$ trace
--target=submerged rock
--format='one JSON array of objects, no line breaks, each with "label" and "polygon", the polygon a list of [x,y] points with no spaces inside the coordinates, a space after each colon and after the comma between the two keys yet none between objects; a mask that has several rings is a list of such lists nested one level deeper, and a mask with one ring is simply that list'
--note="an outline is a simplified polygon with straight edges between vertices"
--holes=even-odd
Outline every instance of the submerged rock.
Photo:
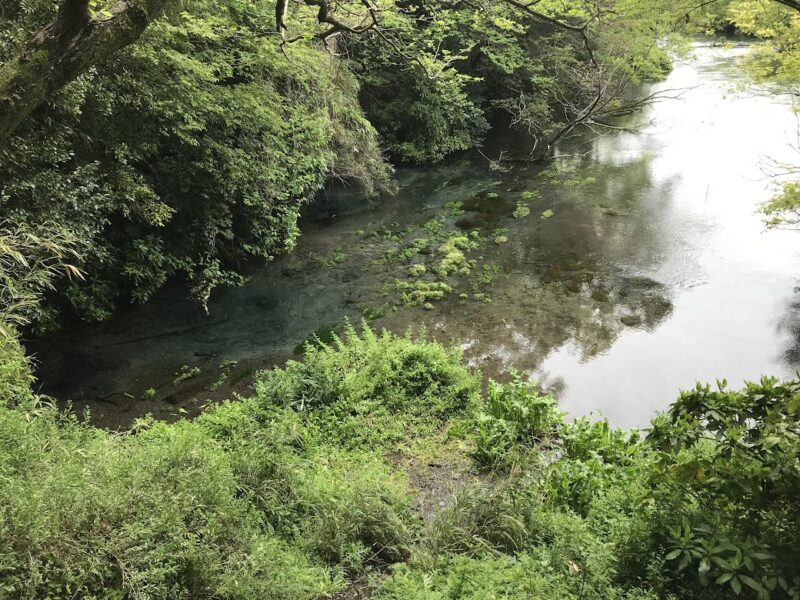
[{"label": "submerged rock", "polygon": [[640,325],[642,322],[642,318],[638,315],[630,314],[632,315],[625,315],[619,318],[621,323],[629,327],[634,327]]}]

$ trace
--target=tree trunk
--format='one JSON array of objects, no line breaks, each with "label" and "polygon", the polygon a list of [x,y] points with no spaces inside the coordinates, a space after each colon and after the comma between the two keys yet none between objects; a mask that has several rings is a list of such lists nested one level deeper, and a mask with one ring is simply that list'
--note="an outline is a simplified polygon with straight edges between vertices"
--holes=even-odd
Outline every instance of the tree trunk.
[{"label": "tree trunk", "polygon": [[107,14],[92,18],[89,11],[89,0],[64,0],[55,20],[32,35],[19,52],[0,68],[0,145],[7,141],[25,119],[56,91],[113,53],[137,40],[151,21],[162,13],[169,0],[118,0],[109,10]]}]

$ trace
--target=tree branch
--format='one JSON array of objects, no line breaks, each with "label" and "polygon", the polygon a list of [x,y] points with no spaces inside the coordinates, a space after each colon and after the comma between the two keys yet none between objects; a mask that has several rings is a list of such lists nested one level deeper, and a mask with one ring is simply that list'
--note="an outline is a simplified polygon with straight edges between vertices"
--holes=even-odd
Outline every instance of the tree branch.
[{"label": "tree branch", "polygon": [[519,0],[503,0],[508,4],[522,11],[534,19],[547,23],[561,29],[576,33],[580,36],[586,51],[593,66],[597,68],[598,66],[588,34],[588,29],[593,20],[600,18],[601,12],[591,17],[586,21],[580,24],[573,24],[548,15],[534,9],[535,2],[525,3]]},{"label": "tree branch", "polygon": [[118,50],[136,41],[152,21],[163,13],[170,0],[118,0],[108,11],[106,16],[92,18],[89,11],[89,0],[64,0],[54,21],[33,34],[19,52],[0,68],[0,144],[5,143],[25,120],[56,91]]},{"label": "tree branch", "polygon": [[773,0],[779,3],[792,9],[800,12],[800,1],[796,0]]}]

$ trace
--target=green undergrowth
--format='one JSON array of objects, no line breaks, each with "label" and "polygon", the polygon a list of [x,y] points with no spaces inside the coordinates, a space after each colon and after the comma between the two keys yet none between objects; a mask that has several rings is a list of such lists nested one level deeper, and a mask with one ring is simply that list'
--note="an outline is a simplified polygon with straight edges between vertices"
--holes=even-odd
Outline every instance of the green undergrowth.
[{"label": "green undergrowth", "polygon": [[[32,396],[23,353],[6,337],[0,377],[0,598],[122,598],[308,599],[329,597],[355,579],[370,582],[371,597],[379,600],[512,599],[657,599],[798,598],[800,553],[800,383],[766,380],[737,391],[700,387],[682,394],[646,435],[615,429],[604,421],[565,421],[552,399],[519,374],[506,384],[491,382],[483,395],[478,375],[464,366],[458,351],[418,338],[344,327],[343,336],[307,345],[303,361],[259,374],[255,395],[213,407],[195,420],[167,424],[145,419],[123,434],[96,429],[69,412],[60,412]],[[416,501],[428,493],[429,470],[458,460],[470,470],[469,478],[451,473],[451,495],[423,520],[415,511]]]}]

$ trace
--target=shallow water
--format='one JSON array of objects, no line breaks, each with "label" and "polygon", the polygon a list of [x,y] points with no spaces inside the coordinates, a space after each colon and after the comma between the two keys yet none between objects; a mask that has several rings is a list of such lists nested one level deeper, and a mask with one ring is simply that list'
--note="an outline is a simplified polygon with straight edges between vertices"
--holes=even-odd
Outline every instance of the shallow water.
[{"label": "shallow water", "polygon": [[[94,421],[113,428],[151,411],[164,419],[199,410],[209,399],[229,394],[252,370],[284,361],[312,334],[367,315],[375,326],[401,331],[424,324],[437,339],[461,343],[470,362],[496,378],[516,367],[556,393],[564,410],[574,415],[600,411],[621,426],[644,426],[682,390],[700,382],[725,378],[734,385],[763,375],[792,376],[800,363],[799,232],[766,231],[756,208],[772,191],[760,168],[766,157],[798,162],[790,143],[795,140],[797,122],[787,100],[747,88],[735,60],[748,50],[697,43],[693,59],[679,63],[667,81],[644,91],[680,89],[679,98],[661,101],[624,124],[637,130],[587,132],[562,144],[550,166],[525,162],[527,141],[512,133],[496,135],[482,152],[493,159],[505,149],[504,171],[493,171],[478,153],[463,155],[438,166],[398,169],[399,194],[370,203],[346,191],[331,194],[310,208],[301,225],[303,233],[295,252],[255,272],[245,288],[222,290],[212,299],[208,316],[185,298],[185,289],[167,289],[147,305],[125,310],[106,324],[82,326],[30,345],[40,361],[39,375],[44,391],[92,410]],[[471,275],[449,279],[456,291],[430,309],[399,305],[394,280],[406,280],[407,262],[379,259],[429,232],[424,224],[443,214],[443,230],[479,231],[485,241],[469,255],[477,264]],[[209,392],[225,360],[239,361],[223,387]],[[201,376],[174,384],[175,374],[183,364],[200,367]],[[532,214],[520,219],[511,215],[518,201],[528,205]],[[155,398],[140,400],[143,390],[153,387]],[[446,204],[461,201],[462,212]]]}]

